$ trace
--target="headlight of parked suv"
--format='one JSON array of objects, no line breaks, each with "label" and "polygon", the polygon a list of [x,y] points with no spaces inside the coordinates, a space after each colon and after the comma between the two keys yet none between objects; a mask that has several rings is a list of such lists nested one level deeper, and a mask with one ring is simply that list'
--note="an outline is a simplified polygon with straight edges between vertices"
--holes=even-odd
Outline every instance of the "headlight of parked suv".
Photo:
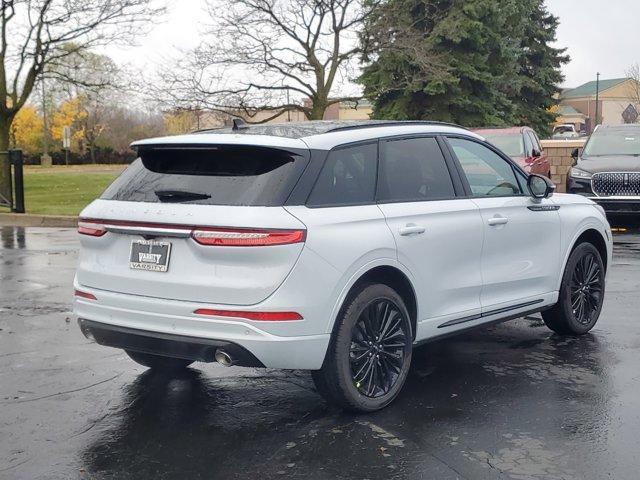
[{"label": "headlight of parked suv", "polygon": [[574,178],[586,179],[590,179],[592,177],[592,173],[573,167],[570,170],[569,175]]}]

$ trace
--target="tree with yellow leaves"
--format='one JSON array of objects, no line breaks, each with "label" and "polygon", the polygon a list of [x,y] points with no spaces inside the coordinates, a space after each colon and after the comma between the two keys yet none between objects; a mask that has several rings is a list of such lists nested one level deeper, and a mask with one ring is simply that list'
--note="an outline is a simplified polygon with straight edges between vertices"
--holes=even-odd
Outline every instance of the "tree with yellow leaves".
[{"label": "tree with yellow leaves", "polygon": [[87,116],[87,112],[80,97],[75,97],[62,103],[58,109],[53,113],[51,121],[51,138],[55,141],[59,142],[61,147],[64,134],[64,127],[67,126],[71,128],[71,146],[70,150],[76,152],[82,152],[84,149],[84,122]]},{"label": "tree with yellow leaves", "polygon": [[10,133],[10,142],[11,148],[20,149],[29,154],[34,154],[40,151],[42,145],[44,124],[42,117],[32,105],[25,105],[17,114],[11,126]]}]

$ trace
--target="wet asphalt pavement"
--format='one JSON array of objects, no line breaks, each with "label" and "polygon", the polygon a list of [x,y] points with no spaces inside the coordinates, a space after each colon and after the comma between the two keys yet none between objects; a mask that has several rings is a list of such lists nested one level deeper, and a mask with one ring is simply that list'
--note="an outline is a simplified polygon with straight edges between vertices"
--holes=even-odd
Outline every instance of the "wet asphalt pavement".
[{"label": "wet asphalt pavement", "polygon": [[360,479],[638,479],[640,466],[640,235],[617,236],[614,262],[609,273],[605,306],[593,333],[579,338],[561,338],[548,331],[537,315],[433,343],[415,351],[412,372],[399,399],[387,409],[372,415],[350,415],[327,407],[315,392],[308,374],[199,364],[177,379],[146,372],[120,351],[96,345],[83,338],[70,309],[77,243],[74,230],[0,227],[0,479],[241,479],[296,477],[307,479],[355,478]]}]

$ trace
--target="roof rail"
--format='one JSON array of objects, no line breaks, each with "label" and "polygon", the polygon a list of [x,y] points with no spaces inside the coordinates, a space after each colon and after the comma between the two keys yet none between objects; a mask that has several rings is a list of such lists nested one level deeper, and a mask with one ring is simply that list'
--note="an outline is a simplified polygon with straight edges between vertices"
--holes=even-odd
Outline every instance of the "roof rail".
[{"label": "roof rail", "polygon": [[187,133],[191,134],[204,133],[221,130],[231,128],[228,126],[226,126],[222,125],[224,126],[206,128],[193,130]]},{"label": "roof rail", "polygon": [[448,122],[434,121],[410,120],[399,121],[393,120],[388,121],[384,120],[374,121],[341,126],[333,128],[327,131],[327,133],[348,130],[377,127],[400,126],[409,124],[412,125],[419,125],[432,126],[434,125],[456,127],[466,130],[470,130],[460,125]]}]

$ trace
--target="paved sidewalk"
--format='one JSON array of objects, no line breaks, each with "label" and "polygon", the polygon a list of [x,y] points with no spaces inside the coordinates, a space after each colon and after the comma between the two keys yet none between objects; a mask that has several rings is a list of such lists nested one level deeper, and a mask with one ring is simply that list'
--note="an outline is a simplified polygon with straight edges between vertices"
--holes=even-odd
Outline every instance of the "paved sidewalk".
[{"label": "paved sidewalk", "polygon": [[0,226],[42,227],[76,227],[77,223],[77,216],[71,216],[45,215],[32,214],[0,213]]}]

